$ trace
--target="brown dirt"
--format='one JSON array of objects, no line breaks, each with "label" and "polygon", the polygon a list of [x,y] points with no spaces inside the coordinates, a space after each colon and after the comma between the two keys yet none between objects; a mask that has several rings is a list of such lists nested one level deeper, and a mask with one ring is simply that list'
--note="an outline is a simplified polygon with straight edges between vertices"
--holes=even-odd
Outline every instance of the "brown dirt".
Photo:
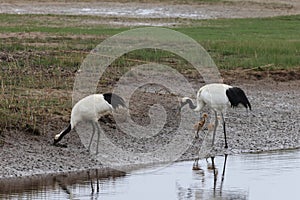
[{"label": "brown dirt", "polygon": [[300,67],[296,68],[290,69],[286,69],[268,70],[262,69],[261,71],[256,68],[254,69],[243,69],[239,68],[234,70],[225,70],[221,71],[222,77],[224,77],[224,82],[226,82],[230,84],[235,83],[242,83],[246,81],[249,82],[254,82],[258,81],[267,82],[273,81],[278,82],[282,82],[295,81],[300,80]]}]

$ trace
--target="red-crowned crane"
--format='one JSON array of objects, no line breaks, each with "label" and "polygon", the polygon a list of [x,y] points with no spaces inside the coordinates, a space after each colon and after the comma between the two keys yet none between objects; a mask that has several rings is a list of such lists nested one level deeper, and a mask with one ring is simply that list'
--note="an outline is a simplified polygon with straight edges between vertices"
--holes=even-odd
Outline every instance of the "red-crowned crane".
[{"label": "red-crowned crane", "polygon": [[208,84],[200,88],[197,94],[197,105],[194,105],[192,100],[188,97],[183,97],[181,100],[180,110],[184,105],[189,104],[189,108],[197,112],[201,111],[205,105],[209,106],[215,113],[215,120],[213,136],[212,143],[212,147],[214,144],[215,136],[218,123],[217,112],[220,113],[223,121],[223,125],[225,142],[225,148],[228,148],[226,134],[224,114],[226,111],[227,107],[231,105],[231,107],[237,107],[240,103],[247,109],[249,108],[251,111],[251,105],[243,90],[241,88],[235,87],[229,85],[217,83],[211,83],[213,84]]},{"label": "red-crowned crane", "polygon": [[83,121],[91,123],[93,127],[93,131],[91,139],[88,147],[90,151],[91,143],[97,128],[98,139],[97,137],[97,149],[96,154],[98,154],[98,149],[100,134],[100,130],[98,122],[99,118],[109,113],[114,109],[118,108],[119,106],[126,107],[125,103],[122,97],[112,93],[107,93],[103,94],[93,94],[85,97],[76,103],[72,109],[70,123],[67,127],[54,137],[54,146],[68,133],[75,128],[78,123]]}]

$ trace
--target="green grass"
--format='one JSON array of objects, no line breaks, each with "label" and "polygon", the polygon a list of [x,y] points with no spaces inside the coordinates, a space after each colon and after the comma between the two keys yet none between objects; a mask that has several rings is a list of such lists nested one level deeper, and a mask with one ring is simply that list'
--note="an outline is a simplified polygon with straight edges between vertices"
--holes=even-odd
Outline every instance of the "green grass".
[{"label": "green grass", "polygon": [[295,16],[281,17],[258,19],[232,19],[206,20],[201,22],[201,26],[193,27],[178,28],[177,30],[188,35],[193,38],[201,44],[208,50],[220,68],[231,69],[238,67],[247,68],[251,68],[269,64],[273,64],[275,68],[288,68],[300,66],[300,34],[300,15]]},{"label": "green grass", "polygon": [[[272,64],[276,68],[287,68],[299,66],[300,33],[300,15],[295,16],[281,17],[258,19],[227,19],[192,21],[190,27],[180,27],[174,29],[193,38],[209,51],[218,66],[224,69],[230,69],[238,67],[247,68],[252,68],[268,64]],[[86,25],[81,21],[88,20],[104,20],[98,17],[78,16],[66,16],[44,15],[39,16],[33,15],[25,15],[21,19],[19,15],[0,15],[0,21],[7,23],[1,27],[0,32],[4,33],[41,32],[55,36],[51,38],[38,39],[40,38],[27,39],[27,43],[34,43],[38,40],[42,43],[62,42],[66,44],[65,46],[59,45],[59,49],[74,49],[75,46],[90,50],[102,40],[92,38],[80,40],[69,39],[67,35],[93,35],[102,36],[103,39],[128,29],[129,28],[111,28],[100,25]],[[18,39],[14,42],[9,43],[2,47],[7,50],[11,49],[16,50],[26,50],[27,46],[20,45]],[[57,35],[63,37],[55,38]]]},{"label": "green grass", "polygon": [[[106,20],[107,18],[92,16],[67,16],[45,15],[18,15],[0,14],[0,97],[0,129],[31,126],[41,129],[46,123],[50,123],[69,115],[71,107],[71,93],[76,71],[80,66],[86,55],[102,41],[111,36],[131,28],[129,27],[115,27],[105,26],[100,23],[85,23],[90,20],[94,22]],[[210,54],[220,69],[249,68],[257,68],[268,65],[275,69],[288,69],[300,66],[300,15],[294,16],[257,19],[229,19],[207,20],[181,20],[189,25],[172,28],[189,36],[202,45]],[[99,86],[106,90],[112,87],[112,83],[132,66],[150,62],[161,63],[175,68],[185,75],[193,74],[193,69],[186,61],[174,54],[159,50],[145,49],[131,52],[117,59],[105,73],[105,78],[100,79]],[[126,19],[130,21],[138,21],[138,19]],[[167,19],[152,19],[162,21]]]}]

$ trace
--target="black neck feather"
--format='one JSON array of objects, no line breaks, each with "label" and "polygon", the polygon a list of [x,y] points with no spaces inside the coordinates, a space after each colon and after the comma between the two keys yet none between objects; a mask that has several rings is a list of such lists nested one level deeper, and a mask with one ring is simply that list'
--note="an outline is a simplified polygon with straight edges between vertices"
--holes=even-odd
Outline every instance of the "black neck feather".
[{"label": "black neck feather", "polygon": [[71,131],[71,124],[69,124],[68,127],[67,127],[61,132],[60,136],[56,139],[54,139],[54,144],[58,143],[65,135]]},{"label": "black neck feather", "polygon": [[187,99],[186,103],[189,104],[189,108],[192,109],[194,109],[198,106],[194,105],[194,104],[191,99]]}]

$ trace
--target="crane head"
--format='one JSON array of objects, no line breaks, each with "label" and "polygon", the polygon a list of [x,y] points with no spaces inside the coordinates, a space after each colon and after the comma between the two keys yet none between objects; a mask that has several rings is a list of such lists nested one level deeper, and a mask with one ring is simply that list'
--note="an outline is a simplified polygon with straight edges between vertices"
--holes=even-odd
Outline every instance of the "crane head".
[{"label": "crane head", "polygon": [[179,115],[182,107],[183,107],[188,104],[192,104],[192,100],[188,97],[184,97],[179,100],[180,101],[180,105],[178,105],[177,110],[177,115]]}]

